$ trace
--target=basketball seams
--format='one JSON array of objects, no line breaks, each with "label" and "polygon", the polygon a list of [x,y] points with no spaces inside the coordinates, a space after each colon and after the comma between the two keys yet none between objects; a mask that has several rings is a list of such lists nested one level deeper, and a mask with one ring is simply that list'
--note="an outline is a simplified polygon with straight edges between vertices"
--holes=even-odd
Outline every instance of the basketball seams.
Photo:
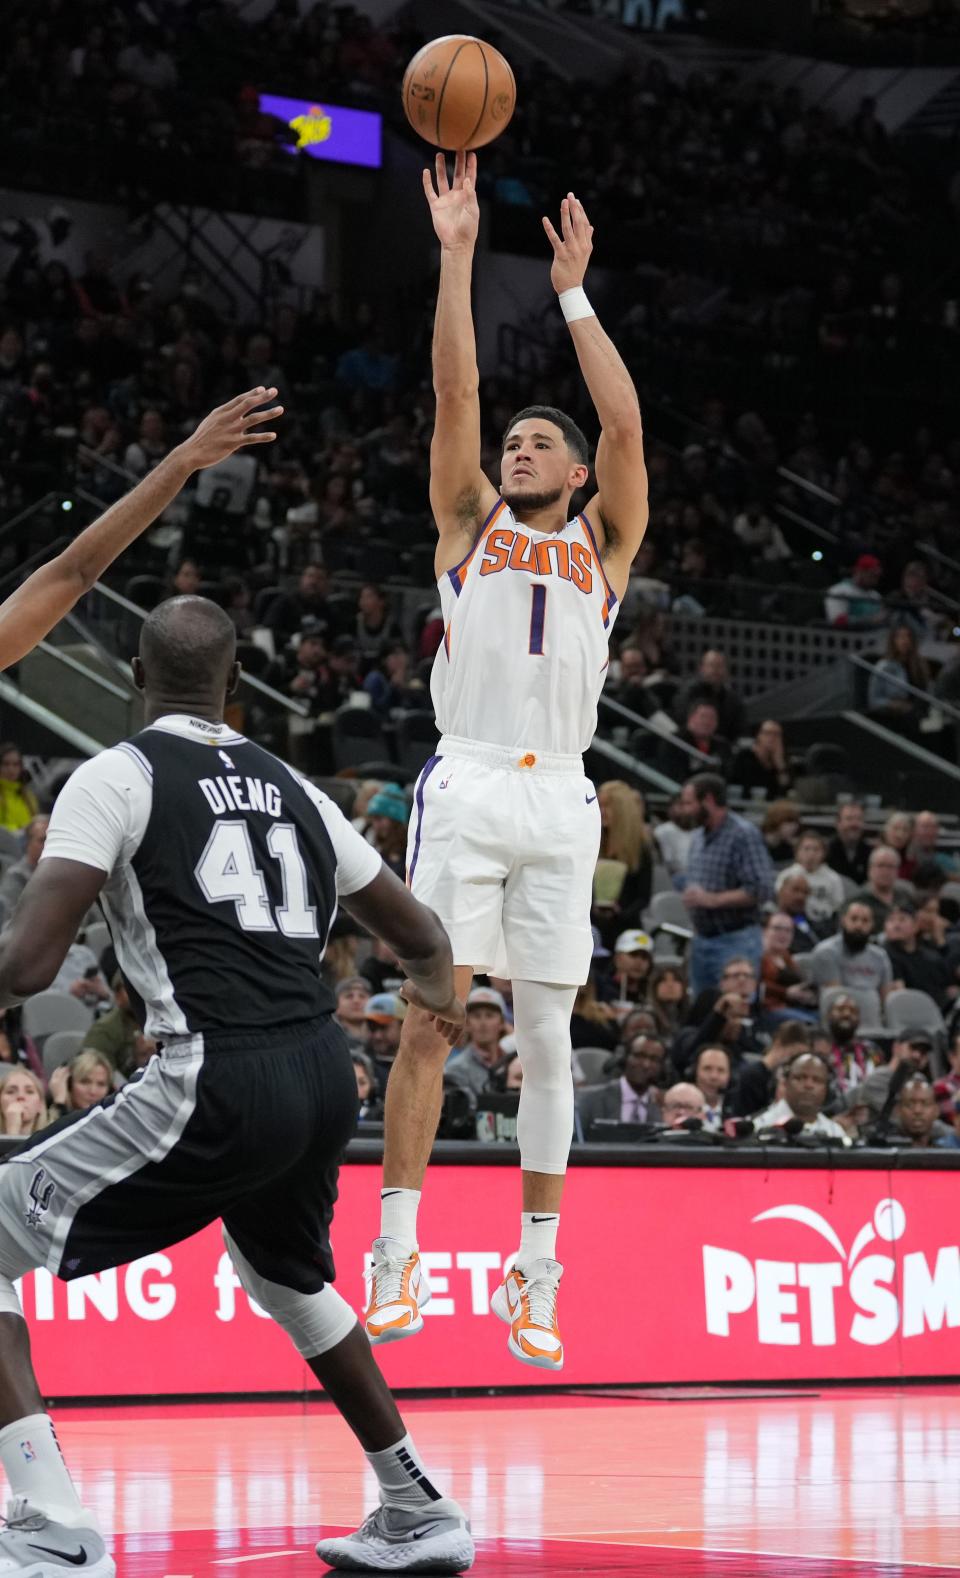
[{"label": "basketball seams", "polygon": [[435,133],[438,146],[444,147],[441,131],[441,119],[444,96],[458,57],[468,43],[474,42],[474,40],[464,40],[457,48],[448,65],[438,99],[435,126]]},{"label": "basketball seams", "polygon": [[[473,139],[480,127],[485,117],[490,88],[490,76],[485,45],[483,41],[477,40],[477,46],[480,51],[484,74],[484,88],[482,101],[478,117],[468,137],[464,139],[464,147],[469,149]],[[438,135],[439,133],[439,117],[438,119]]]}]

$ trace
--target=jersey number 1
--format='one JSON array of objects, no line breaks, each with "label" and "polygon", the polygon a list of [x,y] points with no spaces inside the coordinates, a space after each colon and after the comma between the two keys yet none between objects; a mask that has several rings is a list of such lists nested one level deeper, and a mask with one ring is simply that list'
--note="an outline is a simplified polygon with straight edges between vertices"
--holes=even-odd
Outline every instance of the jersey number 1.
[{"label": "jersey number 1", "polygon": [[271,855],[280,862],[284,900],[273,915],[263,873],[256,865],[248,827],[243,821],[223,821],[216,824],[194,872],[204,895],[209,903],[233,902],[238,923],[244,931],[279,932],[288,937],[315,938],[319,937],[316,909],[308,904],[307,875],[294,824],[272,824],[267,835],[267,844]]},{"label": "jersey number 1", "polygon": [[529,653],[535,655],[543,655],[544,649],[544,631],[547,590],[545,586],[535,582],[531,589],[531,613],[530,624]]}]

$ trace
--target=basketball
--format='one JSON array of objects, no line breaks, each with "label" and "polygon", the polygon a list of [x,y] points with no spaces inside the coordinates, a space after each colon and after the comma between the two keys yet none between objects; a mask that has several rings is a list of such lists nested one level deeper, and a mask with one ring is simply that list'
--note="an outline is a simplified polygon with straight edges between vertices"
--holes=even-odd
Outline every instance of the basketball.
[{"label": "basketball", "polygon": [[508,126],[516,104],[516,86],[512,68],[501,53],[485,41],[468,35],[450,35],[429,42],[412,58],[404,74],[402,89],[403,110],[412,128],[429,143],[447,150],[476,149],[491,143]]}]

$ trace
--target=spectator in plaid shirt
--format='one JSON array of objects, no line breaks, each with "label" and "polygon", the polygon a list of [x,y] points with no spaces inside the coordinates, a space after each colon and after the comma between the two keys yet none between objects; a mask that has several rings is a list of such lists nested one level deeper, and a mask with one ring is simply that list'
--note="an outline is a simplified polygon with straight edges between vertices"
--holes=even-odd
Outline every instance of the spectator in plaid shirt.
[{"label": "spectator in plaid shirt", "polygon": [[692,996],[718,982],[727,960],[740,954],[752,961],[759,972],[763,948],[760,915],[762,907],[774,894],[774,868],[759,829],[727,808],[725,780],[713,773],[695,774],[682,788],[681,809],[692,817],[696,828],[691,844],[683,895],[695,934],[691,949],[690,983]]}]

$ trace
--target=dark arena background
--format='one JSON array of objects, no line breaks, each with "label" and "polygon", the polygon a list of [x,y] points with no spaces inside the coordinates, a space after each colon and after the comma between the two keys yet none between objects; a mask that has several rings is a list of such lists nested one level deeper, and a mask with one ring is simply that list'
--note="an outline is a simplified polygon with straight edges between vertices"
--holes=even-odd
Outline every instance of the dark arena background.
[{"label": "dark arena background", "polygon": [[[37,647],[0,677],[0,917],[8,923],[41,855],[49,811],[74,767],[142,726],[129,666],[145,615],[170,595],[201,592],[230,613],[244,670],[227,722],[313,779],[403,877],[409,820],[424,814],[418,781],[437,744],[429,674],[445,638],[427,482],[435,409],[430,357],[440,260],[420,177],[433,154],[405,122],[399,89],[407,61],[435,36],[465,32],[496,46],[514,69],[517,108],[505,131],[478,154],[480,229],[473,279],[484,471],[498,486],[502,432],[531,403],[562,407],[596,445],[598,426],[553,289],[542,221],[574,189],[594,227],[589,297],[631,372],[642,410],[651,517],[614,624],[587,771],[599,797],[603,833],[593,892],[594,962],[573,1012],[576,1131],[561,1230],[566,1365],[561,1375],[516,1365],[489,1302],[515,1244],[518,1088],[510,980],[479,977],[464,1049],[452,1057],[419,1231],[434,1294],[420,1340],[375,1350],[425,1458],[471,1516],[482,1578],[614,1573],[639,1578],[902,1578],[960,1568],[960,0],[420,0],[333,6],[305,0],[6,0],[0,54],[0,598],[151,472],[211,408],[250,387],[275,387],[285,408],[276,443],[202,470]],[[84,1505],[94,1510],[124,1578],[318,1572],[316,1538],[354,1528],[376,1497],[376,1480],[290,1341],[244,1292],[215,1225],[168,1251],[67,1285],[39,1269],[20,1288],[38,1374]],[[0,1033],[0,1146],[9,1153],[54,1118],[87,1111],[158,1055],[136,1021],[102,914],[91,912],[52,988],[5,1012]],[[322,966],[354,1055],[362,1113],[343,1168],[333,1237],[340,1293],[360,1311],[380,1188],[385,1088],[405,1009],[397,958],[341,912]],[[684,891],[697,811],[759,830],[755,921],[730,948]]]}]

